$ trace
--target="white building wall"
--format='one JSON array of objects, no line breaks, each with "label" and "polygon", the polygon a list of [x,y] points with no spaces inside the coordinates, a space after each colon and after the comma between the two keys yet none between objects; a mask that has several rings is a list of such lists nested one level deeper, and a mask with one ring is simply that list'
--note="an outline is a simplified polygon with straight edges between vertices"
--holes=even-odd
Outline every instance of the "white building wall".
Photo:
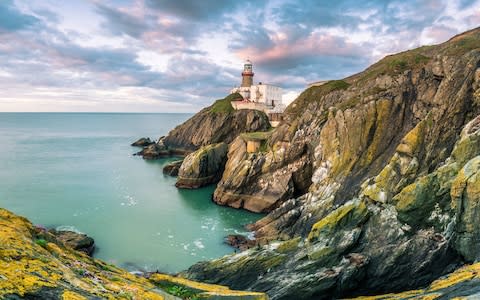
[{"label": "white building wall", "polygon": [[279,87],[271,85],[263,84],[253,85],[250,91],[250,101],[256,102],[258,103],[262,103],[268,106],[273,106],[278,105],[282,103],[282,98],[283,90]]},{"label": "white building wall", "polygon": [[[238,87],[231,90],[231,93],[239,93],[247,100],[265,107],[263,110],[271,112],[283,112],[285,106],[282,102],[283,89],[279,87],[271,85],[265,84],[259,84],[257,85],[253,85],[250,87]],[[244,108],[242,103],[243,106],[235,109],[240,109]],[[258,107],[258,105],[255,106]]]}]

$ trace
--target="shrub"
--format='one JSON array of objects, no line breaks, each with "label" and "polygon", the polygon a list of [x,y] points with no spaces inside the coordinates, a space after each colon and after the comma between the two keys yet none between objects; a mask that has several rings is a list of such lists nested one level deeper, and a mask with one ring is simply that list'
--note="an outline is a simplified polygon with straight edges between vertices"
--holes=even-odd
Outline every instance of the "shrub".
[{"label": "shrub", "polygon": [[35,243],[38,245],[44,248],[47,248],[48,242],[44,239],[37,239],[36,238]]}]

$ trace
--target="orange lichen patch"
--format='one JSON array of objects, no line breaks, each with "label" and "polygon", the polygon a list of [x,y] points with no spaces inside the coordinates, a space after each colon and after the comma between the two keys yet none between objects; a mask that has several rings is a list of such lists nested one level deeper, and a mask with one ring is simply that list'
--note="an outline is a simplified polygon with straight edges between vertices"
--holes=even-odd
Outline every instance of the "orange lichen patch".
[{"label": "orange lichen patch", "polygon": [[476,264],[465,266],[450,274],[433,282],[430,286],[428,290],[431,291],[438,291],[465,281],[471,280],[475,278],[480,278],[480,263],[476,263]]},{"label": "orange lichen patch", "polygon": [[74,292],[70,291],[65,291],[62,296],[62,299],[65,300],[86,300],[88,299]]},{"label": "orange lichen patch", "polygon": [[152,282],[157,284],[162,283],[169,283],[176,284],[191,288],[196,291],[227,291],[230,289],[224,286],[211,284],[202,283],[189,280],[184,278],[172,276],[164,274],[154,274],[148,279]]},{"label": "orange lichen patch", "polygon": [[[477,264],[468,265],[461,268],[452,273],[434,281],[430,286],[423,290],[416,290],[395,294],[390,294],[375,296],[362,297],[354,298],[358,300],[398,300],[402,299],[431,300],[436,299],[442,296],[446,297],[445,292],[450,288],[474,279],[480,279],[480,263],[475,263]],[[462,299],[461,297],[451,299]]]},{"label": "orange lichen patch", "polygon": [[[415,291],[410,291],[402,293],[396,294],[390,294],[375,296],[366,296],[354,298],[354,299],[359,300],[392,300],[409,299],[414,297],[424,292],[422,291],[424,290],[413,290]],[[422,299],[420,298],[413,298],[416,299]]]}]

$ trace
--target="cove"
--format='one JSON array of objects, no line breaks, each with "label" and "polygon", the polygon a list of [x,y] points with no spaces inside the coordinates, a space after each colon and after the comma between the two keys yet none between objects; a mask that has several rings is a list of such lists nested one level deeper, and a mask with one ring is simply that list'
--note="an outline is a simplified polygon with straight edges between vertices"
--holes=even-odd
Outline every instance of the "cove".
[{"label": "cove", "polygon": [[156,139],[190,117],[190,114],[123,114],[85,113],[0,113],[0,206],[28,218],[33,222],[48,227],[60,227],[84,232],[94,238],[97,246],[94,256],[131,270],[177,272],[199,261],[219,257],[234,251],[222,242],[227,234],[245,233],[244,225],[258,220],[261,215],[216,205],[210,200],[215,186],[194,190],[180,190],[175,187],[175,178],[164,175],[161,168],[174,158],[149,161],[131,155],[141,149],[132,147],[130,143],[140,136],[148,136]]}]

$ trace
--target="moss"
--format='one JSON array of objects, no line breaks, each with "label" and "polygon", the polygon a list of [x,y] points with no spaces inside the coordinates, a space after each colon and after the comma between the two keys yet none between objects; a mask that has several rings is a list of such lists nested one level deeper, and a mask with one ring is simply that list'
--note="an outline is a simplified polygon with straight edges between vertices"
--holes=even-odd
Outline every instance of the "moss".
[{"label": "moss", "polygon": [[308,241],[314,241],[318,239],[319,235],[323,233],[327,234],[336,230],[339,228],[349,227],[353,228],[364,222],[367,218],[369,213],[367,207],[363,201],[357,202],[350,202],[343,205],[332,212],[321,220],[314,224],[308,236]]},{"label": "moss", "polygon": [[233,106],[231,105],[231,101],[239,100],[244,98],[241,95],[237,93],[233,93],[222,99],[216,100],[210,109],[211,114],[212,113],[232,113],[234,110]]},{"label": "moss", "polygon": [[266,295],[262,293],[243,291],[239,291],[231,290],[227,287],[219,285],[201,283],[186,279],[181,277],[177,277],[163,274],[153,274],[149,279],[158,286],[175,287],[176,292],[180,291],[180,289],[186,293],[200,299],[208,299],[210,298],[215,299],[223,297],[235,299],[237,296],[240,300],[243,297],[254,300],[266,300],[268,299]]},{"label": "moss", "polygon": [[418,152],[423,145],[424,139],[429,125],[432,125],[430,113],[426,118],[420,122],[410,131],[405,136],[396,150],[397,152],[406,154],[412,156]]},{"label": "moss", "polygon": [[165,291],[170,294],[181,298],[182,299],[192,300],[199,299],[199,294],[194,291],[183,286],[171,284],[160,284],[159,286]]},{"label": "moss", "polygon": [[320,248],[320,249],[313,252],[309,253],[309,258],[310,260],[321,261],[328,258],[331,255],[335,253],[335,249],[334,249],[328,246]]},{"label": "moss", "polygon": [[340,110],[344,111],[351,108],[355,107],[356,105],[360,103],[360,96],[356,96],[354,97],[342,102],[337,108]]},{"label": "moss", "polygon": [[296,250],[301,239],[301,237],[296,237],[298,238],[291,239],[281,243],[276,249],[276,251],[283,254],[292,252]]},{"label": "moss", "polygon": [[245,141],[252,140],[256,141],[257,140],[266,140],[270,138],[273,132],[272,130],[268,131],[258,132],[253,132],[243,133],[240,135],[243,140]]}]

